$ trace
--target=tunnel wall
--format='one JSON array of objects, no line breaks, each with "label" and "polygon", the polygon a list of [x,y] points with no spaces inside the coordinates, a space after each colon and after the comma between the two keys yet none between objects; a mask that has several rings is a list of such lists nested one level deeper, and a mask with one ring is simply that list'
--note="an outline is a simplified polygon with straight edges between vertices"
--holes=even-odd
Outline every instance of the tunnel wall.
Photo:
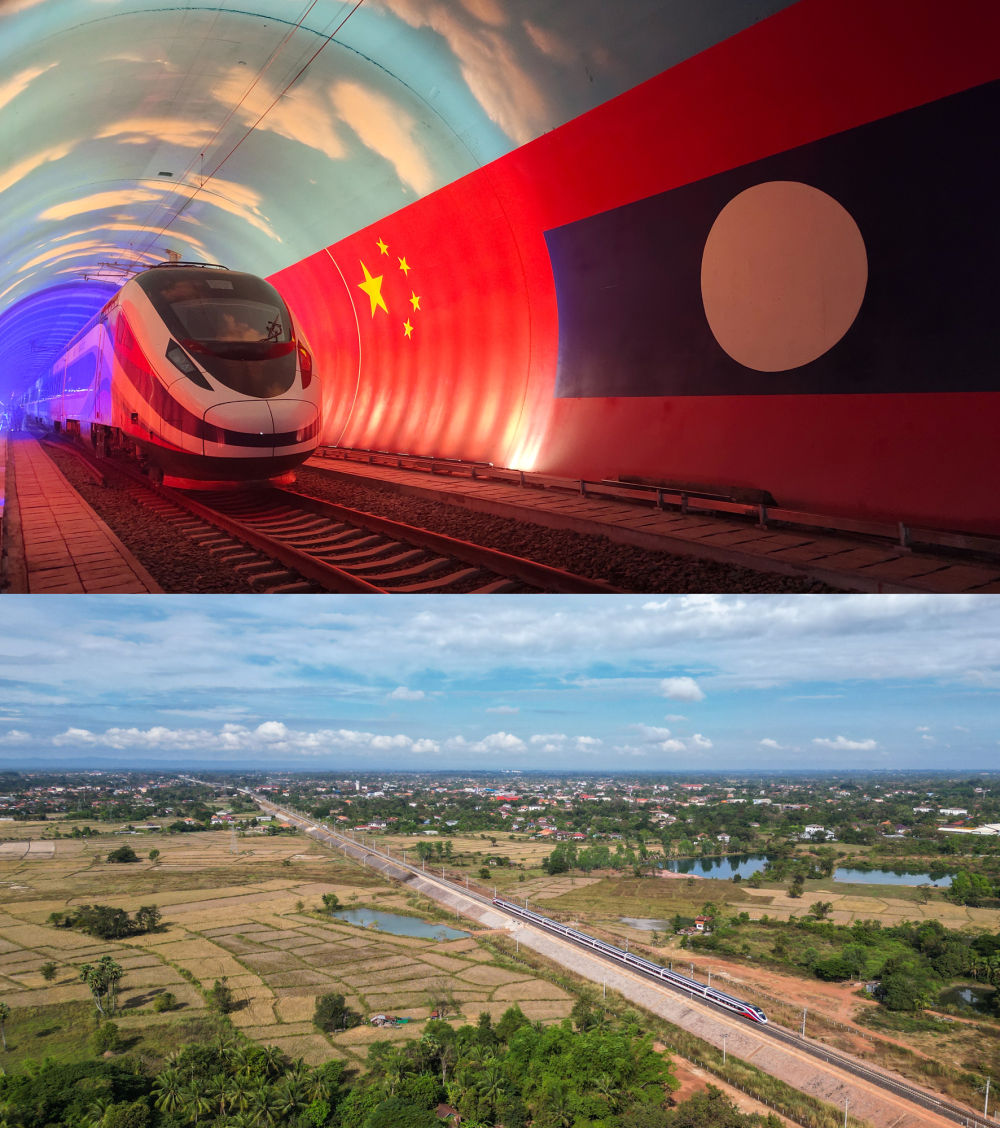
[{"label": "tunnel wall", "polygon": [[477,460],[576,477],[617,477],[766,490],[783,506],[1000,533],[994,491],[1000,410],[997,317],[989,305],[998,240],[995,210],[999,6],[990,0],[804,0],[273,277],[310,341],[324,385],[328,443]]}]

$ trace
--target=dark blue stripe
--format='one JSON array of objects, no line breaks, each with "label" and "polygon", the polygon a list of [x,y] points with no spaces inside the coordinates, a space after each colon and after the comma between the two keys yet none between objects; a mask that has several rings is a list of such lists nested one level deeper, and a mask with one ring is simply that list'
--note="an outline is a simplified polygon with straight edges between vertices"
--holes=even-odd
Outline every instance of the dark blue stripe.
[{"label": "dark blue stripe", "polygon": [[[556,397],[715,396],[782,394],[969,392],[1000,390],[1000,321],[996,309],[996,277],[1000,255],[1000,225],[996,221],[1000,164],[995,125],[1000,118],[1000,83],[992,83],[545,233],[558,299],[559,347]],[[755,371],[732,360],[716,342],[701,302],[701,259],[708,233],[723,207],[744,189],[771,180],[797,180],[827,192],[852,215],[863,236],[870,264],[867,292],[856,320],[838,344],[821,357],[796,369],[772,373]]]}]

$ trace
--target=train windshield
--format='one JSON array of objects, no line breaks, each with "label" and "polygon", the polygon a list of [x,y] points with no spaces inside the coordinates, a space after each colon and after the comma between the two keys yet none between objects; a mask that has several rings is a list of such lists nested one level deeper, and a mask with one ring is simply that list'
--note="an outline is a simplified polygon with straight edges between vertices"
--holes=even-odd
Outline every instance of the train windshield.
[{"label": "train windshield", "polygon": [[143,272],[135,278],[172,334],[209,373],[225,385],[244,394],[268,398],[288,390],[294,381],[296,368],[291,320],[281,296],[269,283],[252,275],[208,268],[162,267]]}]

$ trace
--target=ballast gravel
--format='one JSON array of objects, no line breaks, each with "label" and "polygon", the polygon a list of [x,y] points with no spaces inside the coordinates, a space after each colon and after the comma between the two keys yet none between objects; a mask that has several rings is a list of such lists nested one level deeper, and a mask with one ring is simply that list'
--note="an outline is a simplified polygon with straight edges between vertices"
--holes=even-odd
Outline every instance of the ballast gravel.
[{"label": "ballast gravel", "polygon": [[[405,495],[364,482],[348,481],[315,468],[301,467],[293,488],[304,494],[483,545],[605,582],[624,591],[654,593],[700,593],[704,592],[781,593],[829,592],[837,590],[818,582],[615,543],[606,537],[553,529],[476,512],[457,506]],[[170,522],[139,504],[112,474],[106,487],[95,482],[73,456],[47,447],[63,474],[168,593],[248,593],[258,591],[249,579],[210,554]]]},{"label": "ballast gravel", "polygon": [[606,582],[625,591],[654,593],[753,592],[832,592],[838,590],[823,583],[616,543],[604,536],[579,534],[471,511],[463,507],[400,494],[360,481],[347,481],[311,467],[301,467],[297,474],[295,490],[318,498],[531,559],[547,565]]}]

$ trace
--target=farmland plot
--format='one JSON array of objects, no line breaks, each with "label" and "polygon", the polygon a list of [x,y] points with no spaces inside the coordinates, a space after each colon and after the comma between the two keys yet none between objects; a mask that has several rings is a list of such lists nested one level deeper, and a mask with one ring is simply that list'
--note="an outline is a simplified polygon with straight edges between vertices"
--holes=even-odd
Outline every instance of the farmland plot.
[{"label": "farmland plot", "polygon": [[[153,834],[128,839],[142,860],[130,865],[109,865],[105,859],[121,838],[35,840],[46,824],[18,827],[22,840],[0,844],[0,992],[15,1012],[9,1031],[13,1061],[17,1060],[17,1015],[53,1009],[52,1030],[60,1026],[60,1015],[93,1013],[88,989],[80,979],[80,966],[109,954],[124,969],[117,1021],[125,1036],[135,1035],[154,1058],[169,1042],[169,1027],[208,1013],[207,994],[216,980],[224,980],[236,1003],[228,1019],[247,1036],[315,1063],[335,1056],[361,1063],[371,1040],[415,1037],[440,999],[448,998],[451,1017],[474,1020],[482,1010],[498,1017],[517,1000],[531,1017],[549,1021],[568,1016],[574,999],[526,970],[511,972],[494,965],[492,956],[471,937],[448,941],[397,936],[353,925],[320,912],[322,894],[334,891],[343,902],[414,911],[412,894],[302,837],[240,839],[233,854],[231,836],[217,833]],[[117,940],[103,940],[49,923],[50,914],[97,902],[134,913],[140,905],[156,903],[163,916],[159,931]],[[381,1030],[365,1025],[325,1036],[311,1024],[318,995],[342,993],[349,1007],[362,1015],[384,1012],[412,1020],[406,1025]],[[153,1002],[168,990],[178,1003],[176,1012],[153,1013]],[[55,977],[46,981],[41,967],[54,963]],[[153,862],[145,858],[150,848],[160,852]],[[36,1056],[47,1051],[43,1044],[31,1047]]]}]

